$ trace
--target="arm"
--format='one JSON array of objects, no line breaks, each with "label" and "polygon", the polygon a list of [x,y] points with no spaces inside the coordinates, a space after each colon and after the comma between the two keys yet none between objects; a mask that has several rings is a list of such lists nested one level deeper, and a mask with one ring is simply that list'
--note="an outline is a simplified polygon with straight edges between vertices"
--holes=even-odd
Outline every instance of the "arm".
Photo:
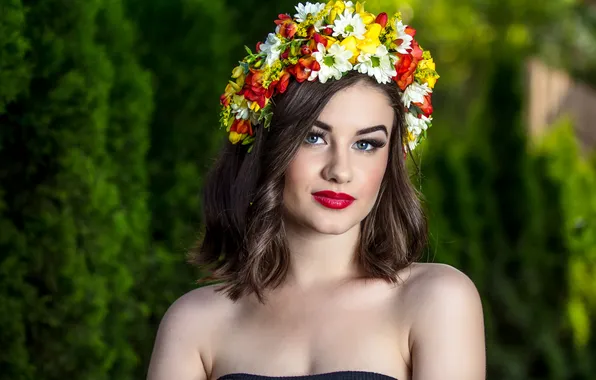
[{"label": "arm", "polygon": [[193,292],[201,291],[198,289],[183,296],[171,305],[164,316],[159,327],[149,367],[147,380],[206,380],[207,376],[199,350],[201,334],[198,327],[207,322],[200,320],[196,303],[201,301]]},{"label": "arm", "polygon": [[412,380],[485,380],[486,362],[483,315],[481,301],[475,286],[467,276],[451,267],[444,265],[434,267],[433,273],[422,277],[418,287],[419,293],[416,317],[411,330]]}]

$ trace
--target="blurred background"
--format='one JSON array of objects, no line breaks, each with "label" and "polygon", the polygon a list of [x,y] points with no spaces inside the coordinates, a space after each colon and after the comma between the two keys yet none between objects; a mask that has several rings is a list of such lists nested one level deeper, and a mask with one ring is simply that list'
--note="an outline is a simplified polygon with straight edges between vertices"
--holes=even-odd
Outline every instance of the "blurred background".
[{"label": "blurred background", "polygon": [[[158,323],[169,304],[194,287],[199,274],[185,264],[185,255],[201,228],[200,191],[205,172],[226,134],[218,128],[219,97],[236,62],[244,56],[243,44],[252,48],[272,30],[278,13],[294,13],[294,0],[0,0],[0,347],[0,379],[144,379]],[[596,0],[370,0],[366,8],[374,13],[401,11],[407,23],[418,30],[417,40],[433,53],[441,77],[433,93],[434,121],[428,141],[417,150],[420,172],[412,178],[425,197],[431,228],[431,245],[424,260],[449,263],[472,277],[482,296],[486,320],[489,379],[596,379],[596,96]]]}]

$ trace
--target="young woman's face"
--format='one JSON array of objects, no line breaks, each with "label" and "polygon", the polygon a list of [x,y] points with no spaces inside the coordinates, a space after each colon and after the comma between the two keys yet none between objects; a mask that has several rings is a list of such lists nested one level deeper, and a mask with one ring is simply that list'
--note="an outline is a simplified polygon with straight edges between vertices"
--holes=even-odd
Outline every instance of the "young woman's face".
[{"label": "young woman's face", "polygon": [[389,155],[389,144],[394,115],[387,96],[380,91],[362,82],[340,91],[333,96],[323,110],[286,171],[284,194],[285,220],[306,229],[329,234],[341,234],[358,224],[368,215],[375,203],[386,168]]}]

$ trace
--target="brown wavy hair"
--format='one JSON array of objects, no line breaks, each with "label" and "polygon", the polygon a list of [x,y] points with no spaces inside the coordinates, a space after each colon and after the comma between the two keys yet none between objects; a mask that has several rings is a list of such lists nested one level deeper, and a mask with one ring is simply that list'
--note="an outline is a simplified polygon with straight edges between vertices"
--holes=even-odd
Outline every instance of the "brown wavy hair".
[{"label": "brown wavy hair", "polygon": [[427,242],[427,222],[416,191],[410,180],[402,148],[403,137],[405,132],[404,109],[395,83],[380,84],[367,75],[352,71],[339,80],[333,80],[324,84],[317,82],[290,83],[285,93],[274,97],[274,110],[271,125],[266,131],[258,125],[256,139],[250,154],[245,146],[225,143],[217,160],[206,178],[203,197],[203,205],[205,232],[190,254],[189,262],[209,270],[209,280],[222,282],[220,289],[233,301],[253,292],[263,302],[263,291],[279,286],[284,280],[289,270],[290,256],[282,219],[284,180],[285,171],[316,120],[329,100],[334,94],[359,82],[364,82],[386,94],[394,110],[394,121],[390,141],[390,152],[387,166],[375,206],[362,222],[357,261],[368,278],[379,278],[395,283],[399,280],[396,273],[419,258]]}]

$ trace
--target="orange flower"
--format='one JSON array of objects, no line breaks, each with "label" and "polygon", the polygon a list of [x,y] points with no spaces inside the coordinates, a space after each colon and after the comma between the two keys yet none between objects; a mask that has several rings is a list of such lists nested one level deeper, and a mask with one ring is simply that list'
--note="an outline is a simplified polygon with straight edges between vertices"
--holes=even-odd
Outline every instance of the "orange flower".
[{"label": "orange flower", "polygon": [[225,93],[220,96],[220,102],[224,107],[228,107],[230,103],[230,97],[225,94]]},{"label": "orange flower", "polygon": [[230,132],[235,132],[239,134],[244,134],[248,135],[253,136],[254,134],[252,127],[252,126],[249,120],[241,119],[234,119],[234,120],[230,128]]},{"label": "orange flower", "polygon": [[277,85],[277,89],[279,93],[284,93],[286,90],[289,83],[290,78],[290,74],[288,72],[284,72],[281,77],[280,76],[279,82]]},{"label": "orange flower", "polygon": [[300,58],[297,64],[291,67],[289,67],[287,71],[294,76],[299,83],[301,83],[308,79],[311,71],[316,71],[320,70],[320,65],[313,56],[306,57]]},{"label": "orange flower", "polygon": [[412,103],[414,104],[420,108],[423,113],[425,117],[430,117],[433,112],[433,108],[431,102],[431,95],[430,93],[424,96],[424,102],[422,103]]},{"label": "orange flower", "polygon": [[235,83],[231,81],[230,81],[227,86],[226,85],[225,91],[220,97],[220,103],[224,106],[229,106],[231,97],[235,94],[236,94],[240,91],[240,87]]},{"label": "orange flower", "polygon": [[314,33],[311,40],[310,39],[308,48],[309,47],[311,51],[318,51],[317,47],[318,43],[322,43],[327,49],[328,45],[328,39],[324,37],[318,33]]},{"label": "orange flower", "polygon": [[289,39],[293,38],[293,37],[297,30],[297,24],[293,20],[291,16],[287,14],[279,14],[279,19],[275,21],[275,24],[278,25],[277,33],[278,33],[285,38]]},{"label": "orange flower", "polygon": [[397,75],[393,79],[398,85],[403,92],[413,81],[414,79],[414,73],[416,69],[418,63],[422,58],[423,51],[420,48],[416,41],[412,41],[412,49],[410,53],[406,54],[398,54],[399,60],[395,64]]},{"label": "orange flower", "polygon": [[263,73],[260,71],[252,70],[251,68],[250,72],[245,79],[245,83],[242,89],[239,94],[244,96],[247,100],[255,102],[259,105],[260,108],[264,108],[266,104],[266,99],[272,95],[267,96],[267,94],[272,92],[274,88],[265,89],[262,85],[262,81]]},{"label": "orange flower", "polygon": [[301,47],[300,54],[304,56],[312,54],[312,52],[310,48],[306,45],[304,45]]}]

